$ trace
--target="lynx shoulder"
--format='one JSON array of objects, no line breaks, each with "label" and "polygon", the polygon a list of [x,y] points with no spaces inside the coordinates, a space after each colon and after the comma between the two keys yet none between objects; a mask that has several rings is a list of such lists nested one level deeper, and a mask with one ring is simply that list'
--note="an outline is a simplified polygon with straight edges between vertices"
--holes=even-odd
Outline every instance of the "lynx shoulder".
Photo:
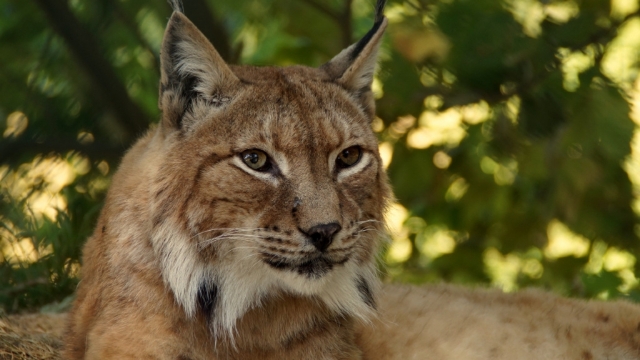
[{"label": "lynx shoulder", "polygon": [[95,231],[84,247],[82,277],[65,338],[65,357],[72,359],[142,359],[296,359],[519,358],[530,353],[533,358],[593,359],[607,353],[623,359],[638,358],[640,312],[636,306],[621,303],[595,304],[565,300],[535,292],[506,297],[495,293],[444,287],[426,289],[380,286],[374,261],[383,227],[383,213],[391,194],[371,125],[375,110],[371,88],[377,53],[387,22],[382,13],[385,1],[378,1],[374,27],[360,40],[319,68],[228,66],[199,30],[182,13],[174,12],[166,28],[161,53],[161,79],[158,103],[163,119],[129,150],[115,176]]}]

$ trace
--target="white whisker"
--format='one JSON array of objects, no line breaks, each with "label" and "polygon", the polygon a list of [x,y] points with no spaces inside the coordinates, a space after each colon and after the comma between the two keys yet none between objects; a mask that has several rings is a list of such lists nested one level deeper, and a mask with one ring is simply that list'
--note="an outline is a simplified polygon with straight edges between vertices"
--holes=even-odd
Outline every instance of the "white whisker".
[{"label": "white whisker", "polygon": [[260,228],[213,228],[211,229],[205,230],[198,233],[192,236],[192,238],[196,237],[205,233],[211,232],[214,231],[220,231],[224,230],[226,234],[227,233],[236,232],[240,232],[244,231],[246,232],[260,230]]},{"label": "white whisker", "polygon": [[224,234],[211,238],[207,239],[200,241],[199,240],[199,245],[202,246],[209,245],[215,242],[226,239],[248,239],[261,238],[263,237],[258,235],[242,234]]},{"label": "white whisker", "polygon": [[222,255],[219,257],[223,258],[230,254],[232,252],[239,249],[259,250],[262,250],[258,247],[252,246],[254,247],[246,246],[236,246],[230,249]]},{"label": "white whisker", "polygon": [[378,223],[384,223],[381,221],[373,219],[369,219],[369,220],[358,221],[354,224],[359,225],[361,225],[365,223],[373,222]]}]

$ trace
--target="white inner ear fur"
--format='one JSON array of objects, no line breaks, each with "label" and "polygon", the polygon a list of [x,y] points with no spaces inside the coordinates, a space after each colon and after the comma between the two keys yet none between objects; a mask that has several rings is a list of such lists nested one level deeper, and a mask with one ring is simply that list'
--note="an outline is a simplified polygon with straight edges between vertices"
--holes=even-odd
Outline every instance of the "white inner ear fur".
[{"label": "white inner ear fur", "polygon": [[372,54],[363,58],[359,64],[356,63],[347,69],[339,81],[351,89],[359,89],[371,86],[373,79],[377,62],[377,46],[372,50],[373,54]]},{"label": "white inner ear fur", "polygon": [[365,87],[369,87],[372,83],[377,61],[377,55],[382,35],[387,25],[387,20],[383,18],[382,22],[376,32],[362,50],[353,61],[349,65],[350,57],[352,52],[359,43],[354,44],[343,50],[330,61],[335,63],[338,67],[343,67],[348,66],[337,81],[342,84],[347,88],[353,90],[358,90]]},{"label": "white inner ear fur", "polygon": [[223,83],[225,75],[225,71],[221,70],[220,66],[204,47],[197,44],[189,40],[182,40],[177,42],[178,56],[179,59],[174,66],[175,71],[182,75],[190,75],[196,77],[200,80],[194,88],[194,90],[203,95],[213,95],[216,91],[218,86]]}]

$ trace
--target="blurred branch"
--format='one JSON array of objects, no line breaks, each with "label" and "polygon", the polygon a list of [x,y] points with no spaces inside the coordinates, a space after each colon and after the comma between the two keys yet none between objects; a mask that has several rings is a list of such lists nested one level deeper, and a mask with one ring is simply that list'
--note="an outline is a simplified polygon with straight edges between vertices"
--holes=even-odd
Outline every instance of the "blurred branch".
[{"label": "blurred branch", "polygon": [[353,0],[344,0],[342,14],[341,12],[341,17],[339,20],[339,24],[341,29],[342,35],[342,39],[343,47],[348,47],[352,42],[352,24],[351,20],[352,14],[351,8]]},{"label": "blurred branch", "polygon": [[[469,91],[459,91],[440,85],[426,87],[414,95],[417,101],[431,95],[440,95],[443,99],[443,104],[438,110],[443,111],[451,107],[468,105],[483,100],[490,104],[494,104],[506,100],[515,95],[520,95],[529,91],[534,87],[556,71],[560,71],[562,64],[556,57],[549,67],[551,70],[543,74],[539,74],[529,81],[525,82],[509,91],[504,93],[480,93]],[[616,36],[620,27],[633,18],[640,16],[640,9],[627,15],[621,20],[616,22],[610,27],[594,33],[586,42],[581,43],[568,47],[575,51],[580,51],[593,44],[602,44],[607,43]],[[594,67],[599,67],[605,52],[600,52],[596,55]],[[605,76],[603,73],[599,76]]]},{"label": "blurred branch", "polygon": [[74,15],[64,0],[33,0],[45,14],[52,27],[65,41],[70,51],[93,82],[93,89],[98,96],[117,117],[132,138],[139,134],[148,127],[149,121],[148,117],[141,109],[128,95],[126,87],[119,79],[112,66],[103,55],[99,47],[99,42],[92,33],[87,30]]},{"label": "blurred branch", "polygon": [[223,59],[228,62],[232,57],[232,51],[228,34],[225,28],[215,15],[213,11],[204,0],[183,0],[183,4],[184,12],[188,17],[209,40],[214,46]]},{"label": "blurred branch", "polygon": [[47,139],[42,141],[25,139],[6,139],[0,142],[0,163],[17,160],[21,155],[28,154],[36,154],[40,153],[45,154],[52,152],[62,154],[71,151],[76,151],[89,157],[96,160],[103,159],[118,161],[126,149],[124,145],[118,146],[99,142],[95,142],[88,144],[80,144],[76,139],[70,138],[59,138],[55,139]]},{"label": "blurred branch", "polygon": [[22,293],[26,291],[26,290],[35,286],[42,285],[48,285],[50,282],[45,278],[37,278],[23,283],[15,284],[10,288],[0,291],[0,295],[7,296]]},{"label": "blurred branch", "polygon": [[591,44],[598,43],[604,44],[609,42],[609,41],[617,36],[618,29],[628,21],[635,17],[640,16],[640,9],[636,10],[636,11],[626,15],[625,17],[618,21],[612,23],[612,25],[608,28],[604,28],[600,31],[596,32],[586,41],[582,43],[577,44],[573,46],[569,46],[570,49],[576,50],[580,50]]},{"label": "blurred branch", "polygon": [[345,48],[352,44],[352,25],[351,21],[352,11],[351,13],[352,0],[344,0],[342,12],[336,11],[322,3],[321,3],[316,0],[303,0],[304,3],[331,18],[339,25],[342,38],[342,47]]},{"label": "blurred branch", "polygon": [[114,2],[115,14],[125,26],[129,29],[136,39],[149,53],[153,55],[153,62],[154,68],[157,72],[159,68],[159,60],[158,55],[153,49],[151,45],[142,35],[137,25],[134,20],[130,17],[128,13],[123,10],[119,2]]},{"label": "blurred branch", "polygon": [[341,14],[335,11],[329,7],[322,3],[320,3],[315,0],[303,0],[306,4],[325,14],[327,16],[335,20],[339,20],[341,16]]},{"label": "blurred branch", "polygon": [[640,16],[640,8],[635,11],[627,15],[622,19],[618,23],[616,27],[618,28],[618,27],[634,17]]}]

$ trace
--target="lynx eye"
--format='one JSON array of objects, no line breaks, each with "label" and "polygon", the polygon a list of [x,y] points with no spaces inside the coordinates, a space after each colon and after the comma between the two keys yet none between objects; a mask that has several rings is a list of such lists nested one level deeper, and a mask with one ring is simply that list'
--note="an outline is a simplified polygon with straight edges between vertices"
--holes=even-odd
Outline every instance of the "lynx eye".
[{"label": "lynx eye", "polygon": [[362,149],[358,146],[352,146],[343,150],[338,156],[336,160],[336,165],[337,163],[338,168],[345,168],[350,167],[356,164],[360,160],[362,153]]},{"label": "lynx eye", "polygon": [[271,167],[271,163],[267,154],[260,150],[254,149],[243,151],[240,155],[244,163],[249,167],[254,170],[263,172],[269,170]]}]

